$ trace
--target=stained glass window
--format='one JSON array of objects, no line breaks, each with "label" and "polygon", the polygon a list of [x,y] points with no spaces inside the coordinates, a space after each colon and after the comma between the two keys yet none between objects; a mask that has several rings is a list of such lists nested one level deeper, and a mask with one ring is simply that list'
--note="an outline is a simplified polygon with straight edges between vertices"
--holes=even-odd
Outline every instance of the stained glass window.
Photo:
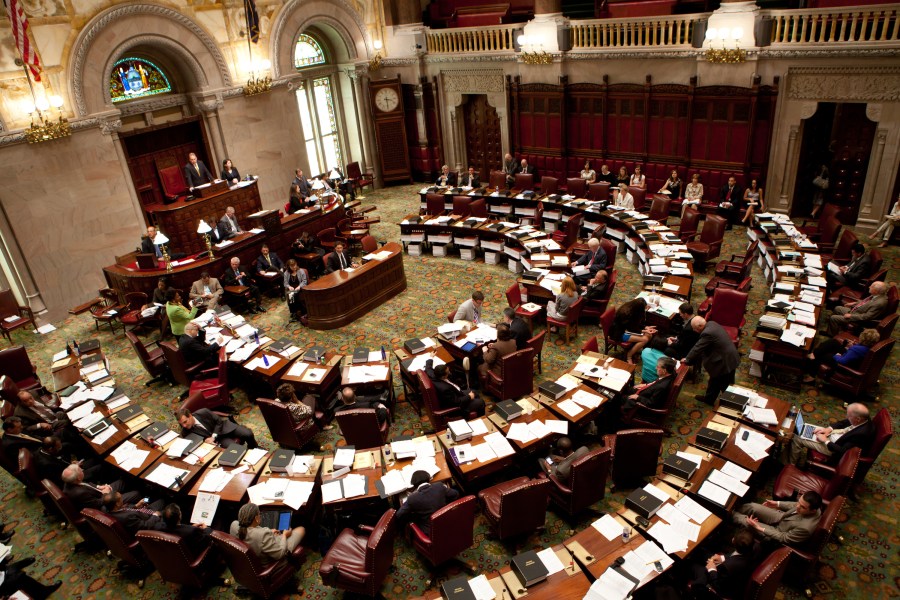
[{"label": "stained glass window", "polygon": [[316,40],[310,36],[305,34],[300,34],[295,47],[294,58],[294,66],[298,69],[314,65],[324,64],[326,61],[322,48]]},{"label": "stained glass window", "polygon": [[129,57],[118,60],[114,65],[109,81],[111,98],[114,103],[152,95],[171,92],[172,88],[170,81],[163,71],[155,64],[145,59]]}]

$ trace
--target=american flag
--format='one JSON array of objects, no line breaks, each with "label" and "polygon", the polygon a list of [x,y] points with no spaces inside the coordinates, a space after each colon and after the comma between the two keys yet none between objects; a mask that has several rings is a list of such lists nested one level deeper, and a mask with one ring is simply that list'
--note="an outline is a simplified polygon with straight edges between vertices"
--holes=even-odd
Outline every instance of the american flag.
[{"label": "american flag", "polygon": [[41,70],[40,61],[33,47],[27,34],[28,25],[28,21],[23,8],[18,0],[4,0],[10,22],[15,43],[24,62],[29,68],[34,79],[37,83],[41,81],[40,72]]}]

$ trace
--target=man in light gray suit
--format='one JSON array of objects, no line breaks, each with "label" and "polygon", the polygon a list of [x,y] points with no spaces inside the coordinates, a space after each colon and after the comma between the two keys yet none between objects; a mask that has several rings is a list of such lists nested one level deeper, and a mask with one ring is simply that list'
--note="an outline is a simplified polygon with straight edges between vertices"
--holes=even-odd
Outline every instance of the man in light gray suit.
[{"label": "man in light gray suit", "polygon": [[467,321],[474,324],[481,323],[481,311],[484,300],[484,294],[478,290],[472,293],[471,298],[463,302],[457,309],[454,320],[457,321]]},{"label": "man in light gray suit", "polygon": [[821,517],[822,498],[817,492],[809,491],[800,496],[797,502],[766,500],[763,504],[753,503],[742,505],[733,515],[733,522],[737,525],[747,527],[765,541],[773,541],[785,544],[798,544],[808,539],[816,527]]},{"label": "man in light gray suit", "polygon": [[243,232],[235,215],[235,211],[234,207],[227,207],[225,215],[220,220],[218,224],[218,228],[220,235],[223,239],[229,239]]},{"label": "man in light gray suit", "polygon": [[735,382],[735,372],[740,361],[740,355],[726,331],[717,323],[698,317],[691,321],[693,329],[701,336],[683,361],[694,366],[699,360],[710,376],[705,396],[697,395],[697,399],[710,405],[714,404],[719,394]]},{"label": "man in light gray suit", "polygon": [[887,292],[889,287],[882,281],[874,281],[869,288],[869,296],[858,301],[848,306],[837,306],[828,321],[828,334],[833,336],[843,330],[850,323],[878,319],[883,316],[888,304]]},{"label": "man in light gray suit", "polygon": [[205,271],[201,273],[201,278],[193,283],[189,295],[195,306],[204,306],[209,310],[214,311],[217,307],[218,302],[224,291],[217,278],[211,278],[208,272]]}]

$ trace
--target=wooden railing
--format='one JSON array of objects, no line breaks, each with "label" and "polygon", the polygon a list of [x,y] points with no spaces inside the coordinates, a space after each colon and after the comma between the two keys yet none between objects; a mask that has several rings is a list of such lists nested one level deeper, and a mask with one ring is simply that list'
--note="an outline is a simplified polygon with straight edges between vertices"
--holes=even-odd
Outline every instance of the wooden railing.
[{"label": "wooden railing", "polygon": [[429,31],[426,36],[427,53],[450,53],[514,51],[514,38],[516,29],[522,25],[499,25],[497,26],[458,28]]},{"label": "wooden railing", "polygon": [[571,21],[571,35],[572,49],[631,48],[649,48],[662,46],[687,48],[691,47],[694,24],[707,16],[704,15],[686,15],[682,16],[670,16],[652,17],[636,19],[632,18]]},{"label": "wooden railing", "polygon": [[832,10],[825,9],[783,10],[764,11],[764,16],[773,20],[771,41],[772,45],[822,44],[835,43],[884,42],[895,42],[899,40],[898,13],[897,5],[872,5],[872,6],[836,8]]}]

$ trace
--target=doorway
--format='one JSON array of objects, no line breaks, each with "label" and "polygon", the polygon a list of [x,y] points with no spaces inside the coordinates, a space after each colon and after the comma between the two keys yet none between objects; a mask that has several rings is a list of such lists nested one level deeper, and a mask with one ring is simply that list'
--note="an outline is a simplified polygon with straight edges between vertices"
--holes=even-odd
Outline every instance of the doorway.
[{"label": "doorway", "polygon": [[465,96],[463,107],[466,154],[468,164],[461,165],[464,172],[470,165],[474,166],[481,182],[488,182],[491,169],[499,169],[501,165],[501,131],[499,117],[495,108],[489,104],[485,94]]}]

